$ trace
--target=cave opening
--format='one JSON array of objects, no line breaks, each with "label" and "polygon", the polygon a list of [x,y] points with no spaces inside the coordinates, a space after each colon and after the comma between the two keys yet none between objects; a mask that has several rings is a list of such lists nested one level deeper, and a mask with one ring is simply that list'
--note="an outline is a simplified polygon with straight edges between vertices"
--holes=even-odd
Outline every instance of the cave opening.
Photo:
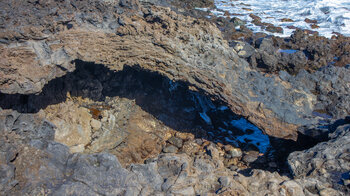
[{"label": "cave opening", "polygon": [[[0,94],[0,108],[5,109],[14,109],[21,113],[37,113],[44,110],[44,116],[57,126],[55,140],[69,146],[72,152],[94,153],[106,151],[116,155],[125,166],[132,163],[145,162],[162,153],[179,153],[198,154],[201,150],[210,157],[212,152],[210,145],[224,152],[220,155],[224,160],[226,166],[235,170],[240,168],[246,172],[253,168],[263,169],[288,173],[286,159],[289,153],[295,150],[304,149],[300,143],[264,135],[262,131],[244,118],[232,112],[226,104],[200,91],[193,91],[187,83],[179,81],[173,81],[159,74],[137,68],[125,66],[123,70],[115,72],[100,64],[75,60],[76,70],[60,78],[56,78],[45,85],[41,93],[36,95],[20,95]],[[73,124],[68,126],[64,124]]]}]

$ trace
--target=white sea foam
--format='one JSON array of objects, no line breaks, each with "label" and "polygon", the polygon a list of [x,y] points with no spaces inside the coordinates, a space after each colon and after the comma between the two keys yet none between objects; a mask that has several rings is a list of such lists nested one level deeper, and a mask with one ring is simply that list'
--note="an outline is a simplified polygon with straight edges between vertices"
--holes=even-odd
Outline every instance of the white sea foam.
[{"label": "white sea foam", "polygon": [[[282,27],[284,31],[283,34],[273,34],[279,36],[288,36],[295,30],[287,28],[287,26],[295,26],[295,27],[317,31],[324,36],[331,37],[335,31],[344,34],[342,35],[350,36],[350,0],[233,0],[215,0],[218,10],[212,10],[212,13],[221,16],[224,14],[221,10],[227,11],[231,14],[243,14],[241,15],[233,15],[230,17],[237,17],[248,22],[247,27],[257,32],[264,32],[270,34],[272,34],[251,23],[252,19],[248,15],[252,13],[262,18],[262,22],[272,23],[276,26]],[[312,29],[310,24],[304,22],[305,18],[308,18],[312,20],[317,20],[318,29]],[[293,20],[295,22],[281,22],[282,18],[288,18]],[[242,8],[248,8],[245,10]]]}]

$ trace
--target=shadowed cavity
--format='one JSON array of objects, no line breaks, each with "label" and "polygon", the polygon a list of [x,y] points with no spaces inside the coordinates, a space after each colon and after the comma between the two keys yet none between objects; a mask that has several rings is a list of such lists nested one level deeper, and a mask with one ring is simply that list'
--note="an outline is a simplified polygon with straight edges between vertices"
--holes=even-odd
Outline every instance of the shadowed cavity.
[{"label": "shadowed cavity", "polygon": [[[14,109],[21,113],[35,113],[52,105],[61,103],[67,101],[67,94],[73,97],[78,97],[87,98],[93,101],[89,103],[83,103],[79,106],[89,109],[93,117],[99,121],[101,112],[107,108],[111,107],[110,100],[117,97],[135,101],[135,104],[170,128],[180,132],[191,133],[198,139],[203,140],[203,139],[226,145],[230,145],[241,148],[244,152],[253,151],[263,152],[265,156],[260,157],[255,161],[251,163],[251,167],[286,172],[287,170],[285,163],[288,154],[295,150],[300,150],[305,148],[302,143],[266,136],[259,129],[242,117],[233,113],[226,104],[207,95],[203,92],[195,92],[189,89],[189,85],[184,82],[174,82],[163,76],[157,73],[151,72],[137,68],[126,67],[121,71],[115,72],[110,70],[103,65],[75,60],[76,70],[60,78],[57,78],[49,82],[38,95],[0,94],[0,107],[4,109]],[[268,163],[272,161],[277,161],[277,167],[267,167]]]}]

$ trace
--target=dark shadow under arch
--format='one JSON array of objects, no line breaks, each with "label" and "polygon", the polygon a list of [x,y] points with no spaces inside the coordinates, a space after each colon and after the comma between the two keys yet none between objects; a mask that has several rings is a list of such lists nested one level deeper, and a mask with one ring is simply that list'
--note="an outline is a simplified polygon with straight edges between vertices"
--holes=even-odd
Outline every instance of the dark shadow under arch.
[{"label": "dark shadow under arch", "polygon": [[[233,135],[241,135],[246,133],[226,122],[241,118],[241,116],[235,114],[226,107],[226,104],[217,100],[212,102],[213,97],[206,95],[204,91],[196,92],[189,90],[189,85],[184,82],[173,82],[170,79],[159,74],[138,68],[126,67],[121,71],[116,72],[110,70],[103,65],[79,60],[75,60],[76,70],[49,82],[38,95],[0,94],[0,107],[3,109],[14,109],[21,113],[35,113],[53,104],[57,104],[66,101],[68,91],[72,96],[88,98],[95,101],[103,101],[108,97],[123,97],[129,99],[135,100],[136,104],[172,129],[183,132],[193,132],[196,138],[203,138],[218,143],[237,145],[228,142],[227,138]],[[317,142],[303,138],[296,142],[273,137],[269,137],[277,159],[279,166],[278,168],[268,168],[258,160],[252,164],[253,168],[276,170],[283,173],[288,171],[285,162],[289,153],[296,150],[301,150],[313,146]],[[248,150],[255,147],[247,141],[248,145],[237,144],[244,150]],[[220,132],[220,128],[231,131],[229,132]],[[210,118],[210,123],[206,122],[206,117]],[[199,127],[202,131],[196,132]],[[303,144],[304,139],[308,145]],[[103,109],[103,107],[96,110]]]}]

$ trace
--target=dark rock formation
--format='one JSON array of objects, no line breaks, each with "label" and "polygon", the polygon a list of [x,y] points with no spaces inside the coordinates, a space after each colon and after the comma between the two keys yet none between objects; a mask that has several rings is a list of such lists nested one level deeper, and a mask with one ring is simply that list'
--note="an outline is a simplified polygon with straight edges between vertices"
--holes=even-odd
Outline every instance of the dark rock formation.
[{"label": "dark rock formation", "polygon": [[300,180],[304,181],[305,185],[322,192],[321,190],[329,187],[340,190],[345,193],[350,193],[350,187],[345,183],[349,178],[348,173],[350,169],[350,164],[349,160],[350,156],[350,124],[345,124],[347,125],[339,126],[334,132],[330,134],[330,140],[319,144],[312,148],[301,152],[295,152],[289,155],[288,163],[295,177]]}]

